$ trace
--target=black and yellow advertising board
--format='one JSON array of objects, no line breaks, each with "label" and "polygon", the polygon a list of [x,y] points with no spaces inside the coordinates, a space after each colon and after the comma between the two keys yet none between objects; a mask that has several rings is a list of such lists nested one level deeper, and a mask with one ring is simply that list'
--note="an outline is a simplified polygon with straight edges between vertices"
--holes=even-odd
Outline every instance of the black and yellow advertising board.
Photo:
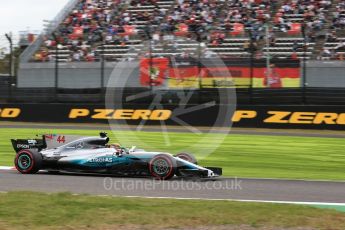
[{"label": "black and yellow advertising board", "polygon": [[181,125],[176,118],[192,126],[231,126],[231,122],[234,127],[269,128],[310,129],[318,129],[341,130],[345,130],[345,106],[250,106],[238,106],[235,111],[227,106],[219,106],[217,105],[186,113],[181,113],[181,108],[174,106],[163,106],[160,108],[150,108],[143,106],[134,105],[118,108],[107,108],[103,105],[81,104],[2,104],[0,107],[0,121],[42,122],[59,123],[107,123],[108,121],[125,123],[134,125],[138,124],[144,120],[147,125],[161,125],[163,121],[166,125]]}]

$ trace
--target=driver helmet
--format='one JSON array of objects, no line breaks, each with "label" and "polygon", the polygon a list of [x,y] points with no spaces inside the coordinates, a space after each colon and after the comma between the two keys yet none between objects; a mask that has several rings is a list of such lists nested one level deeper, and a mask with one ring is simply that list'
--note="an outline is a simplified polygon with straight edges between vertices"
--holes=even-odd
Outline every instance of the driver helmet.
[{"label": "driver helmet", "polygon": [[121,149],[121,145],[117,143],[113,143],[115,144],[111,144],[110,143],[109,148],[113,148],[117,150],[120,150]]}]

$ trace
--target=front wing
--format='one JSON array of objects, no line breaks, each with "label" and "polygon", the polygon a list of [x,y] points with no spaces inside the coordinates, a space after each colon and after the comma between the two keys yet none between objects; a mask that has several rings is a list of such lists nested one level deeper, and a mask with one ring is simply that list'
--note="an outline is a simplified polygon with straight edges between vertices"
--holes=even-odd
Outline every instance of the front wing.
[{"label": "front wing", "polygon": [[222,168],[212,167],[207,167],[206,170],[200,169],[180,169],[179,172],[183,177],[193,177],[208,178],[217,177],[222,175]]}]

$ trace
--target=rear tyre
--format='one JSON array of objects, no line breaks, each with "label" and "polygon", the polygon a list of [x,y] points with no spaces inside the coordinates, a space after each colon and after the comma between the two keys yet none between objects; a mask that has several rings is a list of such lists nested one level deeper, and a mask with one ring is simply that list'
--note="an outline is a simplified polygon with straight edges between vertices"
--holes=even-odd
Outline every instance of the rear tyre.
[{"label": "rear tyre", "polygon": [[197,164],[197,161],[194,155],[187,153],[180,153],[175,156],[176,157],[177,157],[192,163],[195,164]]},{"label": "rear tyre", "polygon": [[174,158],[168,155],[162,154],[160,154],[156,156],[150,161],[149,166],[150,174],[155,178],[162,180],[166,180],[170,179],[175,175],[176,167],[176,162]]},{"label": "rear tyre", "polygon": [[42,157],[40,153],[34,150],[22,150],[17,153],[17,154],[14,161],[16,169],[21,173],[24,174],[32,174],[36,173],[41,169],[42,163]]}]

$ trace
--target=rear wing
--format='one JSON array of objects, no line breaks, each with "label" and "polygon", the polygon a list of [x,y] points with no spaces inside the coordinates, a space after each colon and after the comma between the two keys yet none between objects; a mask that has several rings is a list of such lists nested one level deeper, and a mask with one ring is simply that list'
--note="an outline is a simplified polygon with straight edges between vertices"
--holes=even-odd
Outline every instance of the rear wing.
[{"label": "rear wing", "polygon": [[72,141],[76,140],[80,138],[80,136],[67,135],[49,134],[44,134],[41,139],[11,139],[12,145],[15,151],[18,152],[21,150],[26,149],[38,149],[38,151],[40,151],[44,149],[51,149],[56,148]]},{"label": "rear wing", "polygon": [[12,144],[13,148],[16,152],[18,152],[25,149],[38,149],[38,151],[42,151],[40,150],[47,148],[46,140],[45,139],[45,134],[44,136],[43,134],[42,139],[11,139]]}]

